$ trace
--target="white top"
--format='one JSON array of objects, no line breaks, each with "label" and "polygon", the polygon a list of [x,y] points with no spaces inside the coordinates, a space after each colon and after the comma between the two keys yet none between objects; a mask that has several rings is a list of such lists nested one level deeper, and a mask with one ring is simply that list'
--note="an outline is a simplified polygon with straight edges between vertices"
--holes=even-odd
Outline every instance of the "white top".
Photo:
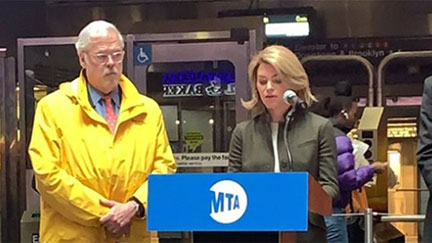
[{"label": "white top", "polygon": [[274,155],[275,160],[274,161],[274,172],[280,172],[279,158],[278,153],[278,130],[279,124],[277,123],[273,123],[272,121],[271,125],[272,135],[272,140]]}]

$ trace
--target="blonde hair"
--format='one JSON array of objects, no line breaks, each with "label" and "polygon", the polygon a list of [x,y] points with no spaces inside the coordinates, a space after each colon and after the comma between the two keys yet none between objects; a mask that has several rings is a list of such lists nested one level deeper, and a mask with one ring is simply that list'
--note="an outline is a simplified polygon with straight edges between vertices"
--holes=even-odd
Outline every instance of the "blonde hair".
[{"label": "blonde hair", "polygon": [[256,85],[257,79],[257,71],[259,66],[263,63],[273,66],[284,82],[289,83],[297,94],[306,104],[309,107],[316,99],[311,92],[310,89],[308,77],[302,65],[296,55],[292,51],[285,47],[278,45],[273,45],[267,47],[254,56],[249,65],[248,72],[252,95],[251,93],[252,99],[248,101],[241,100],[244,107],[250,110],[254,108],[263,108],[263,104],[259,97]]}]

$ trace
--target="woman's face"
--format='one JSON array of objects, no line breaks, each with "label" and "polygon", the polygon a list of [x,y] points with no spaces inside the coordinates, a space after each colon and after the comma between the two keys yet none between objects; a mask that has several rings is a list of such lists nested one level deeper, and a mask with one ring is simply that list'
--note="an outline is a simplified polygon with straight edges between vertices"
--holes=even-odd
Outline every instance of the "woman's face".
[{"label": "woman's face", "polygon": [[257,78],[256,85],[259,96],[265,107],[270,111],[283,112],[287,111],[289,109],[290,105],[283,101],[283,96],[284,92],[289,89],[292,89],[287,83],[282,80],[282,77],[279,76],[275,68],[271,64],[263,63],[258,66],[257,72]]}]

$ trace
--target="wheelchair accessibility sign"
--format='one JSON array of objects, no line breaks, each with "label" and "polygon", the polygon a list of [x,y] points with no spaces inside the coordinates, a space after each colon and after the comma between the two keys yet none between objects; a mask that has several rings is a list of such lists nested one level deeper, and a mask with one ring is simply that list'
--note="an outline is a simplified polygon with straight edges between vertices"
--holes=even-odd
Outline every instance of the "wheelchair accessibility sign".
[{"label": "wheelchair accessibility sign", "polygon": [[152,48],[151,44],[136,44],[134,47],[134,65],[147,65],[151,64],[152,60]]}]

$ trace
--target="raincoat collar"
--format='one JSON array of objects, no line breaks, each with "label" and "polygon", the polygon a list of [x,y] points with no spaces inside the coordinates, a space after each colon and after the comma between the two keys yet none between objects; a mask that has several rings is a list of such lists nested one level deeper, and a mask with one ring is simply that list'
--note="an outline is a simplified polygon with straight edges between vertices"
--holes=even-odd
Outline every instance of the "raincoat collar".
[{"label": "raincoat collar", "polygon": [[[119,114],[121,120],[125,120],[134,117],[143,113],[146,113],[145,106],[144,96],[139,93],[131,81],[125,76],[121,74],[121,79],[119,83],[120,88],[122,92],[121,105]],[[83,109],[89,113],[93,109],[89,101],[86,78],[85,78],[83,70],[82,70],[79,77],[73,81],[68,84],[70,85],[62,84],[59,88],[64,91],[67,96],[80,105]],[[97,116],[89,115],[98,120]],[[127,117],[122,118],[122,114],[123,116],[127,115]]]},{"label": "raincoat collar", "polygon": [[[87,82],[88,95],[90,103],[94,109],[96,106],[96,104],[100,103],[103,99],[103,93],[99,91],[95,88],[89,83]],[[118,110],[120,110],[121,98],[121,90],[118,86],[116,89],[112,91],[109,95],[113,101],[115,106]]]}]

